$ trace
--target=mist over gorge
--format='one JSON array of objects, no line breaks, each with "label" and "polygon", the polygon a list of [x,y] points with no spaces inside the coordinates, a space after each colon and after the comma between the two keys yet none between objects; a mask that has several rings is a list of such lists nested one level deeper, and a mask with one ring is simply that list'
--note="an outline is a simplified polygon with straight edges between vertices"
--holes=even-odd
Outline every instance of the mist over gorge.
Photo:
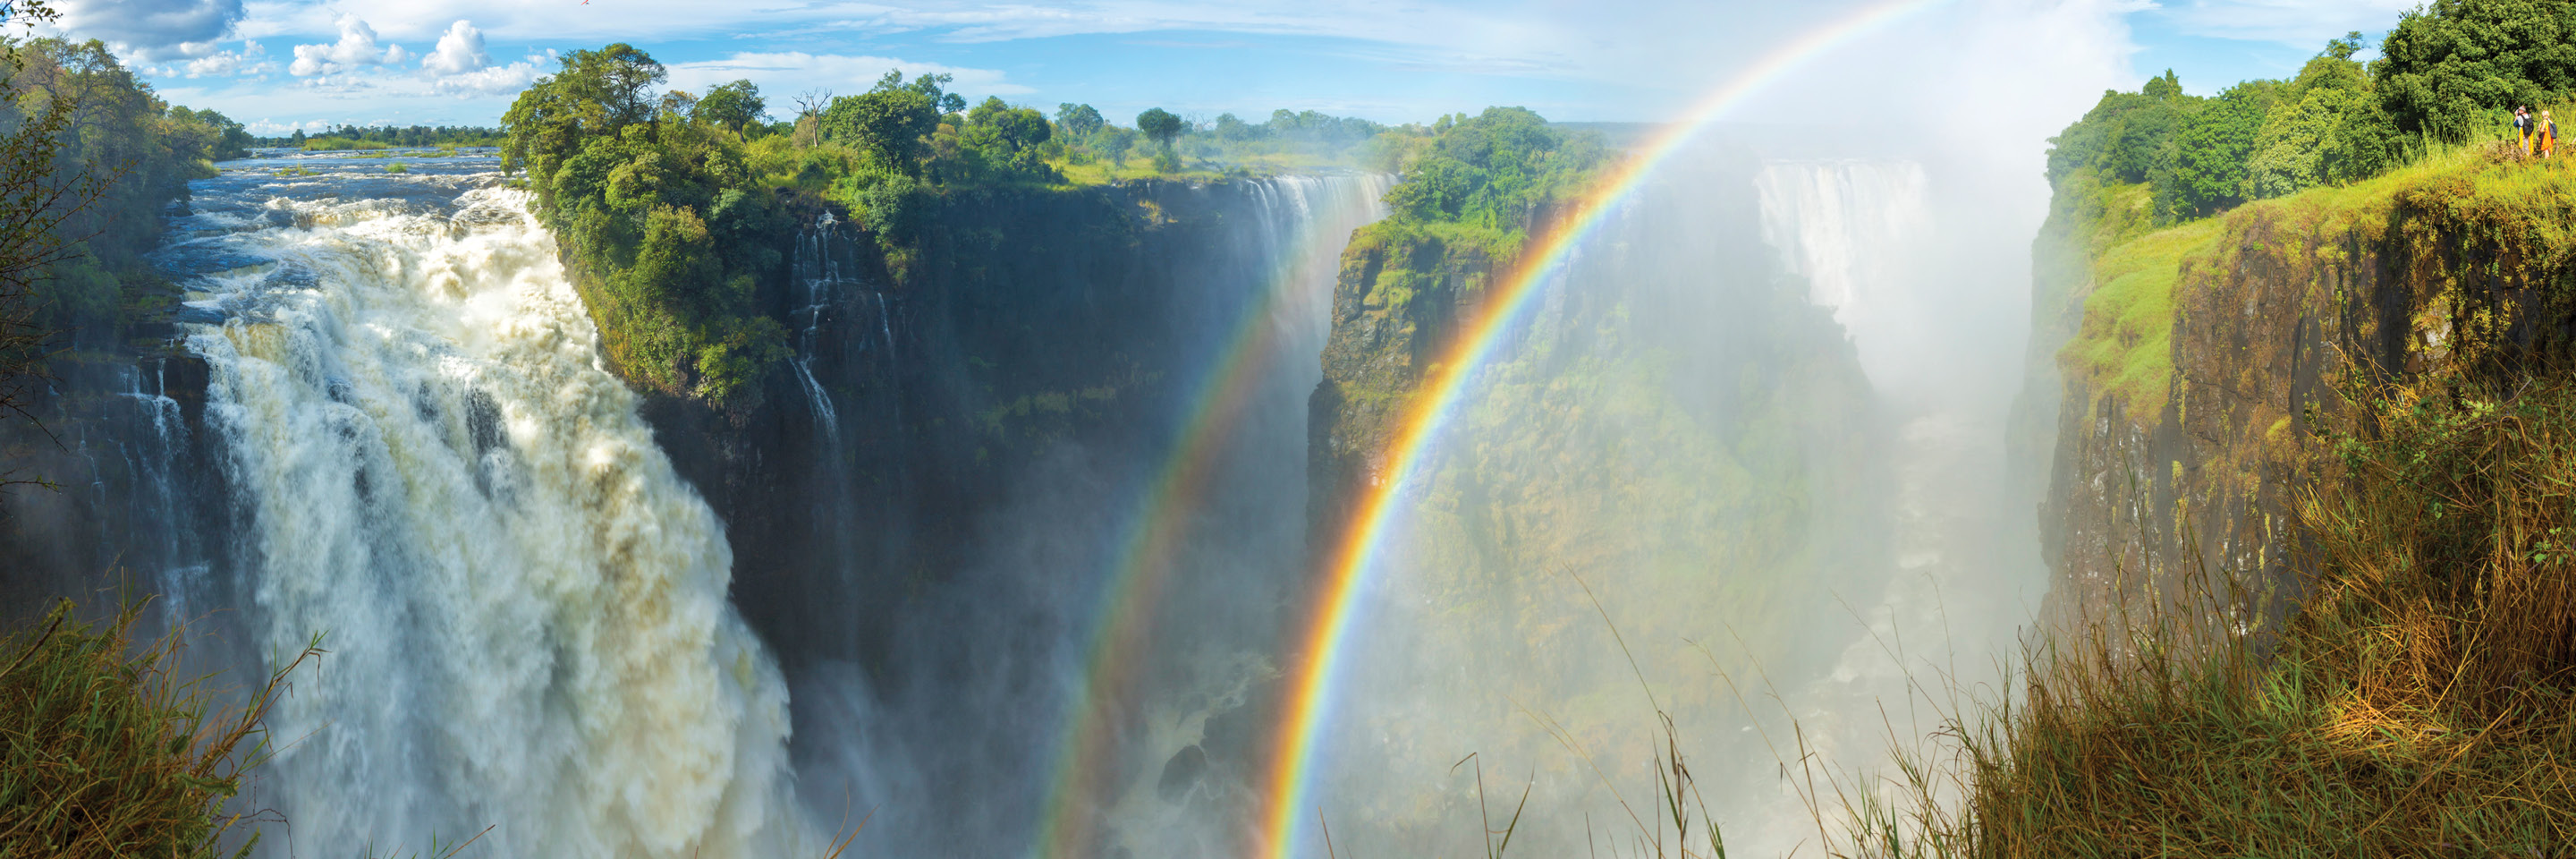
[{"label": "mist over gorge", "polygon": [[2455,839],[2506,855],[2576,833],[2541,771],[2575,755],[2541,719],[2576,670],[2560,632],[2559,451],[2568,185],[2544,111],[2576,92],[2576,17],[2489,0],[2376,12],[2218,2],[2171,9],[2084,0],[1873,0],[1794,9],[1621,3],[1599,9],[953,6],[341,11],[169,3],[147,28],[84,0],[0,17],[24,31],[0,120],[0,407],[0,580],[0,730],[0,803],[0,854],[106,856],[111,837],[194,855],[795,856],[2078,855]]}]

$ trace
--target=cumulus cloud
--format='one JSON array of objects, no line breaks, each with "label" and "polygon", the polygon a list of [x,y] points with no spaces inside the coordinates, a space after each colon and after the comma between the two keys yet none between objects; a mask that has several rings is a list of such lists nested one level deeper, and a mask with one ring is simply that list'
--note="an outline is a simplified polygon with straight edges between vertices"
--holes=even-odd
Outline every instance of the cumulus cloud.
[{"label": "cumulus cloud", "polygon": [[423,58],[421,65],[424,70],[443,75],[462,75],[486,69],[491,64],[482,32],[466,20],[458,20],[441,36],[433,50]]},{"label": "cumulus cloud", "polygon": [[550,53],[544,56],[531,55],[521,61],[502,66],[489,66],[472,71],[435,78],[432,87],[434,92],[461,97],[508,94],[527,87],[545,73],[544,69],[554,61]]},{"label": "cumulus cloud", "polygon": [[899,70],[909,77],[925,74],[952,74],[951,91],[975,95],[1010,95],[1034,92],[1030,87],[1007,82],[1002,71],[958,67],[883,57],[789,52],[736,53],[725,59],[674,63],[667,66],[670,86],[695,92],[736,79],[748,79],[774,95],[817,88],[852,94],[871,87],[888,69]]},{"label": "cumulus cloud", "polygon": [[243,0],[71,0],[56,7],[63,12],[58,29],[75,38],[96,38],[111,44],[134,60],[149,61],[212,56],[215,42],[228,34],[245,15]]},{"label": "cumulus cloud", "polygon": [[364,21],[353,15],[345,15],[338,20],[340,38],[336,43],[296,45],[293,50],[295,58],[289,69],[290,73],[299,76],[331,75],[369,65],[401,64],[411,55],[399,45],[380,46],[375,30]]},{"label": "cumulus cloud", "polygon": [[215,51],[190,59],[179,72],[189,78],[246,74],[265,74],[274,71],[274,65],[266,61],[265,49],[256,41],[245,41],[241,49],[234,51]]}]

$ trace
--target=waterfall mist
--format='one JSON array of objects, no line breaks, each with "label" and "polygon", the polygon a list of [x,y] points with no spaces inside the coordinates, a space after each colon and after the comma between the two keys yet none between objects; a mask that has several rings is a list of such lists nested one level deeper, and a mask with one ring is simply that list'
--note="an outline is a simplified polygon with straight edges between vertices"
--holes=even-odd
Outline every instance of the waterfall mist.
[{"label": "waterfall mist", "polygon": [[[1227,843],[1243,758],[1259,729],[1245,699],[1269,674],[1274,621],[1304,565],[1306,398],[1316,382],[1337,255],[1352,229],[1380,216],[1386,176],[1265,178],[1161,193],[1153,205],[1172,221],[1134,247],[1094,246],[1070,262],[1019,251],[965,258],[1008,274],[931,275],[907,294],[830,260],[857,236],[819,224],[799,250],[801,275],[830,282],[818,290],[832,346],[799,357],[816,372],[816,460],[797,505],[815,526],[817,552],[794,587],[744,591],[747,612],[806,618],[772,623],[793,690],[799,790],[819,818],[875,813],[859,848],[879,852],[1006,856],[1031,848],[1083,697],[1093,638],[1103,623],[1144,624],[1156,630],[1134,688],[1098,691],[1112,698],[1110,791],[1064,798],[1108,847],[1126,843],[1143,855],[1198,854]],[[990,431],[1055,391],[1096,381],[1046,377],[1050,368],[1132,364],[1140,383],[1097,407],[1101,416],[1033,434]],[[1139,609],[1122,608],[1111,585],[1142,517],[1180,517],[1168,587]],[[1155,486],[1205,409],[1214,469],[1196,496],[1158,499]],[[1065,242],[1061,217],[1000,206],[956,215],[967,223],[1006,223],[1013,242]],[[1167,760],[1186,751],[1212,763],[1204,788],[1173,794],[1158,785]],[[1229,391],[1209,382],[1236,349],[1247,370]],[[981,416],[995,424],[931,424]]]},{"label": "waterfall mist", "polygon": [[2028,432],[2023,390],[2054,389],[2054,344],[2029,344],[2029,241],[2047,210],[2044,139],[2126,70],[2115,15],[2102,4],[1990,2],[1952,6],[1789,77],[1762,101],[1789,122],[1718,127],[1656,169],[1640,191],[1583,241],[1497,360],[1474,379],[1462,415],[1441,430],[1401,509],[1377,591],[1367,594],[1317,776],[1320,809],[1344,854],[1423,854],[1479,845],[1478,828],[1530,797],[1511,848],[1542,856],[1634,851],[1656,794],[1665,713],[1733,853],[1777,856],[1840,834],[1846,798],[1889,796],[1888,751],[1935,752],[1940,720],[2011,693],[2000,686],[2045,587],[2028,472],[2046,470],[2048,435]]}]

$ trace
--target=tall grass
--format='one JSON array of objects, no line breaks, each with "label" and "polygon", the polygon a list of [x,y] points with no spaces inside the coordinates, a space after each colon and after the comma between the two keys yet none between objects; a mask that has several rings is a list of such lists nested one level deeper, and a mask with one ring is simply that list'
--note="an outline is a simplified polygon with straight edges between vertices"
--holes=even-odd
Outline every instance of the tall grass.
[{"label": "tall grass", "polygon": [[1949,720],[1950,757],[1908,757],[1900,767],[1901,802],[1855,805],[1856,856],[2545,856],[2576,843],[2576,512],[2576,383],[2545,377],[2502,388],[2458,382],[2357,392],[2362,429],[2330,440],[2332,470],[2297,506],[2317,576],[2303,604],[2276,630],[2259,629],[2264,607],[2223,575],[2199,575],[2192,593],[2144,599],[2137,614],[2026,658],[2020,698]]},{"label": "tall grass", "polygon": [[280,669],[241,710],[218,711],[203,678],[187,679],[172,674],[181,634],[175,632],[139,649],[131,637],[141,606],[133,602],[104,624],[78,622],[68,601],[57,606],[40,625],[0,639],[0,857],[222,857],[227,840],[240,842],[228,855],[245,856],[258,837],[227,838],[252,818],[230,804],[246,770],[264,760],[271,749],[261,719],[288,672],[321,650],[312,647]]}]

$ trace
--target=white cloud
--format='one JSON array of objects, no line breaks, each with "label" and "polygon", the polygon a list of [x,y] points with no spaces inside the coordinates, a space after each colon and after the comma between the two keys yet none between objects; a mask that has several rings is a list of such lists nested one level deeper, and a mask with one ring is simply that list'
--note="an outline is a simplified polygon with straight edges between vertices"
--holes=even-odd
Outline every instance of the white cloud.
[{"label": "white cloud", "polygon": [[265,49],[256,41],[245,41],[239,51],[216,51],[198,56],[186,63],[181,73],[188,78],[250,74],[263,75],[274,71],[274,65],[265,60]]},{"label": "white cloud", "polygon": [[398,45],[379,46],[375,30],[366,22],[353,15],[345,15],[338,20],[340,40],[326,44],[298,44],[293,49],[295,59],[288,71],[297,76],[331,75],[368,65],[400,64],[409,58],[410,53]]},{"label": "white cloud", "polygon": [[952,74],[951,90],[976,95],[1010,95],[1034,92],[1030,87],[1007,82],[1002,71],[959,67],[884,57],[787,52],[737,53],[725,59],[675,63],[667,65],[670,87],[696,92],[737,79],[749,79],[762,88],[776,104],[793,92],[824,90],[851,95],[871,87],[887,70],[900,70],[907,78],[923,74]]},{"label": "white cloud", "polygon": [[513,93],[526,87],[542,76],[554,60],[550,54],[543,56],[531,55],[521,61],[502,66],[489,66],[465,73],[448,75],[435,79],[432,85],[433,92],[463,97],[479,95],[499,95]]},{"label": "white cloud", "polygon": [[461,75],[482,70],[491,65],[491,59],[486,51],[483,33],[465,20],[458,20],[441,36],[433,50],[423,58],[421,65],[424,70],[446,75]]},{"label": "white cloud", "polygon": [[56,6],[64,14],[56,26],[48,28],[75,38],[96,38],[109,43],[134,60],[147,61],[202,57],[212,54],[215,41],[224,37],[244,16],[243,0],[70,0]]}]

